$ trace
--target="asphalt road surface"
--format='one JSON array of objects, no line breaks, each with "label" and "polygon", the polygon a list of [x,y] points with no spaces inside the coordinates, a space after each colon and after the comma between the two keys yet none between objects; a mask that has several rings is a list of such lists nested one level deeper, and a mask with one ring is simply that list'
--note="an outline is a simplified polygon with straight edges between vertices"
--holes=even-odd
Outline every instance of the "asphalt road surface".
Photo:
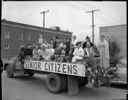
[{"label": "asphalt road surface", "polygon": [[11,78],[7,78],[6,75],[5,71],[3,71],[2,76],[2,100],[115,100],[126,99],[126,89],[123,88],[109,87],[93,88],[90,83],[85,87],[79,90],[79,94],[75,96],[68,96],[67,91],[59,94],[54,94],[48,91],[45,80],[46,80],[47,75],[36,74],[32,77],[21,77]]}]

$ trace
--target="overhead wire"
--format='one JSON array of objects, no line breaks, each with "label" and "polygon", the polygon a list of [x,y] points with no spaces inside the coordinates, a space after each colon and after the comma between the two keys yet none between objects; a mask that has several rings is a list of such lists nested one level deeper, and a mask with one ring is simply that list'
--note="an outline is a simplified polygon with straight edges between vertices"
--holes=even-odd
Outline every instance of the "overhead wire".
[{"label": "overhead wire", "polygon": [[[114,18],[111,16],[109,16],[109,20],[107,16],[104,16],[98,13],[95,13],[99,16],[101,17],[99,18],[102,18],[107,21],[108,21],[113,24],[117,24],[118,20],[117,21],[116,17]],[[86,8],[87,6],[90,10],[90,6],[89,8],[86,4]],[[77,3],[77,5],[78,5],[78,4]],[[116,7],[117,7],[117,6],[116,5]],[[118,7],[119,7],[119,6],[118,5]],[[109,14],[108,13],[108,15],[109,15]]]},{"label": "overhead wire", "polygon": [[83,8],[76,6],[73,5],[67,2],[63,2],[63,4],[67,5],[73,8],[74,8],[81,10],[85,10]]},{"label": "overhead wire", "polygon": [[[91,8],[87,6],[86,5],[86,9],[85,7],[81,7],[81,6],[77,4],[77,5],[70,3],[66,1],[63,2],[63,3],[73,8],[80,9],[78,10],[88,11],[86,10]],[[98,16],[104,20],[105,20],[110,23],[113,24],[117,24],[118,21],[115,22],[115,19],[111,19],[113,18],[110,19],[109,19],[105,16],[103,16],[97,13]],[[110,15],[109,17],[110,18]]]}]

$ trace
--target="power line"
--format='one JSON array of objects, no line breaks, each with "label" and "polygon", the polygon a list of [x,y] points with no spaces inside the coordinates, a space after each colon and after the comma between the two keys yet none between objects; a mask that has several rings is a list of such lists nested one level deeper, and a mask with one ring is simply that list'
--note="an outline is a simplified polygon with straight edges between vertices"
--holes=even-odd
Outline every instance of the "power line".
[{"label": "power line", "polygon": [[86,11],[90,9],[91,8],[85,7],[87,8],[84,7],[80,7],[82,6],[77,4],[77,5],[71,3],[68,3],[74,6],[76,6],[84,10],[85,11],[86,9]]},{"label": "power line", "polygon": [[[62,3],[73,8],[75,8],[83,11],[87,11],[87,9],[83,7],[81,7],[77,5],[72,4],[67,2],[64,2],[66,3]],[[108,20],[102,16],[97,14],[98,16],[104,20],[107,20],[107,22],[113,23],[109,20]],[[88,9],[90,9],[89,6]]]},{"label": "power line", "polygon": [[66,2],[58,2],[63,4],[71,7],[77,9],[84,11],[86,10],[84,9],[83,8],[72,4],[65,1]]},{"label": "power line", "polygon": [[[77,5],[70,3],[66,1],[62,3],[73,8],[78,9],[83,11],[87,11],[87,9],[92,9],[86,5],[86,9],[85,7],[81,7],[81,5],[78,5],[77,3]],[[96,15],[99,15],[97,16],[103,19],[101,20],[104,20],[108,23],[113,24],[117,24],[118,21],[115,21],[115,18],[112,18],[112,17],[108,19],[108,17],[107,16],[103,16],[103,15],[97,13]],[[109,15],[109,17],[110,17],[110,16]]]},{"label": "power line", "polygon": [[97,16],[101,18],[103,19],[101,20],[104,20],[110,23],[111,24],[116,24],[114,23],[101,15],[96,13]]},{"label": "power line", "polygon": [[[87,8],[81,7],[79,6],[81,5],[78,6],[78,3],[77,5],[66,2],[67,3],[70,5],[75,6],[77,6],[79,7],[82,8],[83,11],[88,11],[85,9]],[[111,22],[109,23],[113,23],[109,20],[106,19],[108,18],[104,18],[106,17],[99,15],[101,14],[97,14],[99,17],[105,20]],[[87,9],[90,9],[89,6]],[[82,9],[80,9],[80,10],[81,10]]]},{"label": "power line", "polygon": [[[101,14],[96,14],[98,15],[104,19],[106,19],[108,22],[108,18],[108,17],[100,15]],[[111,19],[109,19],[110,20],[115,23],[117,23],[117,21],[113,21],[116,19],[111,17]],[[92,9],[91,8],[87,6],[86,5],[86,9],[88,7],[88,9]],[[109,15],[109,17],[110,17],[110,16]],[[110,22],[111,21],[109,21],[109,22]]]},{"label": "power line", "polygon": [[78,9],[83,11],[84,9],[79,8],[81,7],[75,6],[65,2],[64,4],[70,6],[70,7]]},{"label": "power line", "polygon": [[[106,20],[110,22],[110,23],[117,23],[118,21],[116,19],[116,22],[114,17],[113,19],[110,15],[109,18],[110,16],[109,20],[107,16],[102,16],[101,14],[97,14],[97,15]],[[87,9],[92,9],[89,7],[87,5],[85,6],[89,8]],[[110,21],[111,19],[111,22]]]},{"label": "power line", "polygon": [[82,7],[77,4],[77,5],[70,3],[66,2],[69,4],[75,7],[77,7],[83,10],[83,11],[88,10],[86,8]]}]

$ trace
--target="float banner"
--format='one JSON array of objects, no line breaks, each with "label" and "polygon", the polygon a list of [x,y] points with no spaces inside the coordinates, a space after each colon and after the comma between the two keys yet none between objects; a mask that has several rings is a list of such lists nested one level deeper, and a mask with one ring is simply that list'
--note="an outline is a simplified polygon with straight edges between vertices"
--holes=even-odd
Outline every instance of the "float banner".
[{"label": "float banner", "polygon": [[24,65],[24,69],[28,69],[41,71],[50,72],[63,74],[77,76],[85,77],[85,65],[81,64],[66,63],[52,62],[40,61],[26,60],[25,59]]}]

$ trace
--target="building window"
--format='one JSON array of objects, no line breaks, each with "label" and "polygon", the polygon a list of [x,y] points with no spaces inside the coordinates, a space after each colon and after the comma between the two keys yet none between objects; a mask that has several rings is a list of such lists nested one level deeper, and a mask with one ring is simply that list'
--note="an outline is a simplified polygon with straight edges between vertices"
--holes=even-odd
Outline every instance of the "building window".
[{"label": "building window", "polygon": [[31,39],[31,35],[29,33],[28,38],[29,42]]},{"label": "building window", "polygon": [[10,37],[10,32],[5,32],[5,39],[9,39]]},{"label": "building window", "polygon": [[20,40],[23,40],[23,33],[21,33]]},{"label": "building window", "polygon": [[5,46],[4,48],[6,49],[9,49],[9,44],[5,43],[4,47]]}]

